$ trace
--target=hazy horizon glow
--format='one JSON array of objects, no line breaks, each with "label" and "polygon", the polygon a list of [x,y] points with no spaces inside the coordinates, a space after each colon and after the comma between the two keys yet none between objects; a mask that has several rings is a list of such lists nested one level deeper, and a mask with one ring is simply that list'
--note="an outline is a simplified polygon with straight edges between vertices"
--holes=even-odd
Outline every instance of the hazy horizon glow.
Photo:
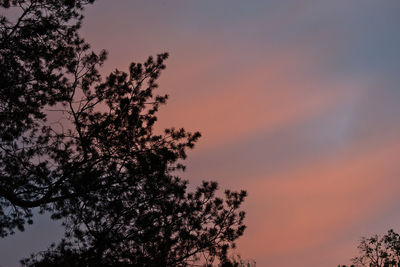
[{"label": "hazy horizon glow", "polygon": [[[400,231],[400,166],[399,161],[400,141],[400,77],[398,73],[400,65],[400,16],[400,2],[393,0],[382,1],[364,0],[345,1],[282,0],[266,1],[212,0],[194,1],[175,0],[161,1],[110,1],[100,0],[87,9],[82,34],[95,50],[103,48],[109,51],[109,59],[102,70],[106,73],[114,69],[127,70],[131,61],[139,62],[150,56],[167,50],[171,55],[160,81],[160,94],[169,93],[170,99],[160,112],[158,127],[182,127],[191,131],[200,131],[203,136],[187,160],[187,171],[181,175],[195,185],[209,179],[218,181],[221,188],[246,189],[249,195],[244,208],[247,213],[247,230],[239,242],[238,252],[242,257],[256,260],[258,266],[288,267],[293,266],[335,266],[348,263],[357,251],[356,247],[361,236],[384,233],[391,228]],[[23,241],[23,233],[0,242],[0,251],[12,251],[13,247],[24,241],[25,256],[34,251],[30,247],[41,247],[35,240]],[[56,241],[52,236],[57,230],[47,222],[43,222],[41,228],[28,229],[27,238],[35,231],[39,231],[44,240]]]}]

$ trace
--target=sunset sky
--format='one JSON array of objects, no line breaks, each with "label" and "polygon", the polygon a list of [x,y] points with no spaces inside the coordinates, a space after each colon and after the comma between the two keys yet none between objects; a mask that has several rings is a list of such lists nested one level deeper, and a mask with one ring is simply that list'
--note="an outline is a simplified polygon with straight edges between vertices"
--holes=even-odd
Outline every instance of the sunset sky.
[{"label": "sunset sky", "polygon": [[[377,233],[382,234],[392,228],[400,232],[400,0],[145,0],[139,1],[99,0],[85,10],[86,16],[81,33],[97,52],[103,48],[109,51],[109,58],[101,71],[106,74],[116,68],[126,71],[131,61],[140,62],[149,56],[162,52],[170,52],[170,58],[160,80],[159,94],[170,94],[170,99],[160,112],[158,127],[183,127],[189,131],[201,131],[202,137],[195,149],[189,152],[186,172],[181,175],[195,186],[203,180],[217,180],[222,189],[246,189],[249,195],[245,204],[247,230],[238,243],[237,251],[243,258],[255,260],[260,267],[306,267],[333,266],[349,263],[349,259],[357,254],[357,245],[361,237]],[[40,217],[25,232],[0,240],[1,266],[18,266],[18,260],[30,253],[42,250],[62,236],[62,229],[45,217]]]}]

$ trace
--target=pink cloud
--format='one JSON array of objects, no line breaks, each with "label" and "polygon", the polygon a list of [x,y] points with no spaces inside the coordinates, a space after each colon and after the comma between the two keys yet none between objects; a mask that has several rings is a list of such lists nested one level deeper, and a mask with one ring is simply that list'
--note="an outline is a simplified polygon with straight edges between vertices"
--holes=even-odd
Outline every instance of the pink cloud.
[{"label": "pink cloud", "polygon": [[[318,78],[318,74],[310,71],[307,66],[310,60],[303,58],[300,52],[296,53],[292,51],[285,56],[270,56],[268,61],[261,60],[259,64],[250,69],[234,70],[218,78],[214,77],[213,82],[207,82],[207,77],[200,78],[214,68],[206,70],[206,66],[219,66],[221,57],[215,57],[211,54],[207,59],[200,59],[199,64],[195,64],[192,69],[185,68],[186,64],[173,66],[171,72],[179,73],[179,77],[171,76],[164,77],[165,88],[172,88],[188,84],[189,91],[182,91],[175,95],[173,91],[169,104],[160,113],[159,127],[163,128],[172,125],[182,125],[191,130],[200,130],[203,136],[199,143],[198,150],[215,149],[219,146],[224,146],[245,138],[255,133],[273,131],[299,121],[307,120],[317,114],[336,107],[351,93],[359,89],[360,85],[352,82],[342,83],[328,83],[322,79]],[[195,83],[201,79],[205,79],[200,86]]]},{"label": "pink cloud", "polygon": [[[382,209],[397,198],[400,181],[395,174],[398,169],[398,152],[400,147],[395,136],[386,140],[380,139],[371,144],[364,144],[351,147],[339,153],[292,170],[283,170],[275,175],[260,178],[246,184],[250,195],[247,205],[248,209],[248,232],[241,242],[241,251],[250,257],[276,260],[276,266],[288,266],[284,259],[295,259],[299,250],[308,253],[313,252],[323,245],[355,227],[367,219],[378,215]],[[304,259],[305,265],[311,259]],[[355,255],[348,252],[348,257]],[[338,255],[343,253],[335,251]]]}]

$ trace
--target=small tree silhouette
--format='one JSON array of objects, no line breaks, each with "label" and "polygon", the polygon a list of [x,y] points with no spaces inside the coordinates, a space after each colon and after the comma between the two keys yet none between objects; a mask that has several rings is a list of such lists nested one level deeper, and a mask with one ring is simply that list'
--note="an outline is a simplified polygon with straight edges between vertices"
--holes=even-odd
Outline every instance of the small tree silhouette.
[{"label": "small tree silhouette", "polygon": [[[367,238],[363,237],[360,242],[358,246],[359,251],[360,255],[351,259],[353,265],[350,266],[357,267],[396,267],[400,266],[400,237],[398,233],[394,232],[394,230],[389,230],[388,233],[382,236],[375,235],[371,237]],[[344,264],[340,267],[346,267]]]}]

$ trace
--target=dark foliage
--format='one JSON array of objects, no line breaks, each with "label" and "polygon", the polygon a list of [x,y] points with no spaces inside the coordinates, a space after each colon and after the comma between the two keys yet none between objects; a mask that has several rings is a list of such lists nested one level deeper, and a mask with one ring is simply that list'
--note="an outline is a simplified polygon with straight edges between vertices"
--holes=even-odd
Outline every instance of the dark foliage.
[{"label": "dark foliage", "polygon": [[66,228],[66,238],[58,245],[22,261],[27,266],[124,266],[186,266],[199,262],[213,263],[216,257],[222,264],[229,263],[227,253],[244,230],[244,212],[238,211],[247,193],[226,191],[224,199],[216,196],[217,186],[216,182],[205,182],[193,192],[188,192],[187,182],[176,176],[177,171],[185,169],[179,160],[186,159],[186,150],[192,148],[201,134],[187,132],[183,129],[170,128],[157,135],[153,130],[159,106],[165,103],[168,97],[153,94],[168,54],[164,53],[141,64],[132,63],[127,73],[116,70],[103,81],[97,71],[106,58],[106,52],[94,53],[77,32],[82,19],[81,10],[91,0],[16,0],[12,1],[0,1],[3,10],[18,13],[15,18],[1,16],[0,79],[0,235],[5,236],[17,227],[22,230],[26,221],[31,224],[31,209],[35,207],[51,212],[54,219],[62,219]]},{"label": "dark foliage", "polygon": [[96,210],[82,205],[79,212],[75,213],[69,227],[71,237],[59,246],[25,261],[26,265],[43,266],[34,264],[38,258],[41,263],[57,265],[71,265],[71,258],[65,259],[65,254],[70,256],[76,261],[74,266],[81,266],[85,264],[89,266],[110,266],[123,264],[137,266],[187,266],[202,260],[208,260],[211,264],[216,256],[225,261],[227,250],[232,246],[234,241],[243,233],[244,227],[242,223],[244,213],[237,214],[236,210],[243,200],[245,193],[234,193],[227,191],[225,203],[214,195],[217,188],[216,183],[209,183],[205,182],[193,193],[186,194],[186,183],[171,177],[156,178],[153,182],[135,181],[135,185],[129,186],[129,190],[120,195],[116,195],[112,191],[104,193],[103,197],[108,200],[103,204],[100,197],[95,203],[89,203],[89,207],[97,206]]},{"label": "dark foliage", "polygon": [[[351,259],[352,263],[354,264],[349,267],[396,267],[400,266],[400,235],[392,230],[389,230],[388,233],[382,236],[375,235],[371,237],[367,238],[362,238],[358,247],[360,255]],[[346,267],[344,264],[340,267]]]},{"label": "dark foliage", "polygon": [[89,47],[77,34],[82,17],[80,13],[84,5],[93,2],[92,0],[61,1],[57,0],[34,0],[30,1],[16,0],[11,1],[1,0],[0,4],[2,11],[0,18],[0,173],[0,236],[5,236],[17,226],[22,231],[26,219],[31,223],[31,208],[62,200],[78,193],[70,187],[73,177],[65,169],[69,166],[83,162],[73,150],[81,146],[72,134],[61,132],[47,123],[46,107],[63,106],[76,101],[72,95],[85,79],[90,84],[99,79],[95,66],[105,60],[105,51],[98,56],[88,52]]}]

